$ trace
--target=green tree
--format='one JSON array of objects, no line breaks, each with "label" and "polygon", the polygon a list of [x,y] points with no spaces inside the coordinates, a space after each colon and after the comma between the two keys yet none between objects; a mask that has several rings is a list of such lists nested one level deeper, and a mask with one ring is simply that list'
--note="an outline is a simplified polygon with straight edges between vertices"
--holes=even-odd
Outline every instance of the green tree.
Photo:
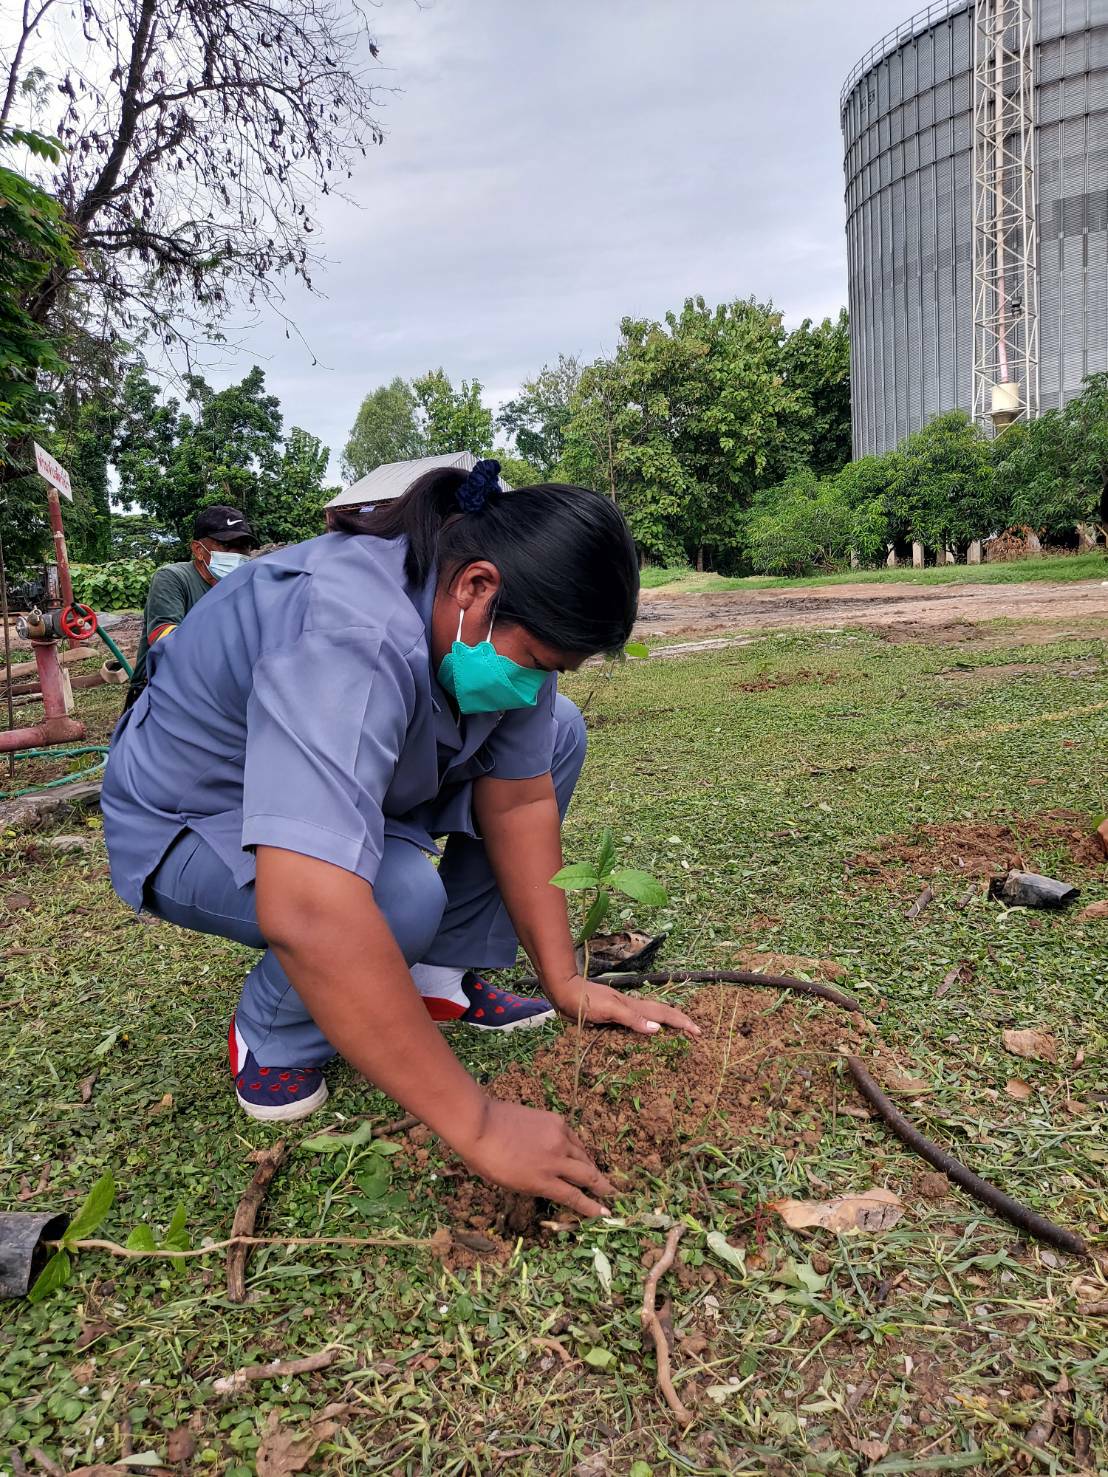
[{"label": "green tree", "polygon": [[142,513],[116,513],[112,514],[110,525],[110,559],[114,561],[148,560],[156,564],[169,561],[178,546],[177,539],[166,531],[152,516]]},{"label": "green tree", "polygon": [[1009,428],[994,444],[998,480],[1006,507],[1006,522],[1027,525],[1050,537],[1066,537],[1078,523],[1099,526],[1108,539],[1108,374],[1102,373],[1087,377],[1081,394],[1060,410],[1048,411],[1024,428],[1020,423]]},{"label": "green tree", "polygon": [[417,422],[417,401],[411,386],[399,376],[388,384],[380,386],[362,400],[343,455],[343,471],[349,480],[356,481],[382,464],[417,458],[425,453],[425,443]]},{"label": "green tree", "polygon": [[294,542],[315,537],[325,531],[324,505],[337,490],[324,485],[329,459],[329,451],[319,438],[298,427],[292,427],[287,436],[275,486],[269,492],[261,516],[266,540],[281,543]]},{"label": "green tree", "polygon": [[505,404],[497,417],[497,426],[511,436],[520,457],[534,466],[543,478],[549,478],[564,454],[566,430],[572,415],[572,405],[581,377],[581,367],[575,356],[559,355],[556,365],[545,365],[535,378],[523,381],[519,395]]},{"label": "green tree", "polygon": [[757,573],[772,575],[797,575],[844,560],[851,548],[855,521],[844,491],[835,479],[819,480],[813,471],[806,468],[791,475],[784,483],[760,493],[748,519],[747,534],[750,563]]},{"label": "green tree", "polygon": [[890,491],[896,534],[918,539],[934,550],[960,546],[993,531],[1003,520],[1003,504],[997,488],[990,445],[963,411],[953,411],[937,417],[906,439],[897,450],[896,476]]},{"label": "green tree", "polygon": [[782,368],[786,384],[800,395],[804,409],[797,427],[799,435],[793,454],[821,477],[836,473],[849,462],[851,454],[850,347],[848,314],[843,308],[835,320],[826,317],[818,326],[807,319],[785,339],[782,349]]},{"label": "green tree", "polygon": [[546,480],[540,470],[529,462],[502,448],[495,448],[491,455],[501,464],[501,479],[514,489],[537,484]]},{"label": "green tree", "polygon": [[886,555],[888,544],[906,536],[906,529],[897,526],[895,494],[901,475],[901,459],[899,451],[891,451],[882,455],[871,455],[847,464],[834,479],[841,497],[850,511],[852,522],[850,546],[863,560],[873,561]]},{"label": "green tree", "polygon": [[479,380],[462,381],[457,391],[441,367],[414,380],[411,385],[419,410],[419,424],[427,455],[440,455],[468,451],[477,457],[487,456],[493,440],[493,419],[491,411],[481,403],[482,386]]}]

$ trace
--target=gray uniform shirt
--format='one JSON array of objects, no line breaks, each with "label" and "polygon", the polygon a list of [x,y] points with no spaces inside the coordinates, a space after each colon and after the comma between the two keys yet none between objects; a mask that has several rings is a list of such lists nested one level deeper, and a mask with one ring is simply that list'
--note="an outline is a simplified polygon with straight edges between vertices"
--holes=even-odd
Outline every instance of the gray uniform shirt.
[{"label": "gray uniform shirt", "polygon": [[133,908],[142,907],[144,884],[182,830],[194,830],[217,852],[241,887],[254,880],[254,846],[269,845],[328,861],[373,883],[387,833],[434,850],[433,837],[455,832],[472,835],[471,786],[483,774],[506,779],[532,778],[551,770],[556,679],[552,673],[534,708],[456,718],[431,669],[428,635],[436,580],[414,589],[404,576],[405,541],[332,533],[254,560],[217,583],[172,636],[149,649],[149,685],[115,730],[103,786],[102,807],[114,888]]}]

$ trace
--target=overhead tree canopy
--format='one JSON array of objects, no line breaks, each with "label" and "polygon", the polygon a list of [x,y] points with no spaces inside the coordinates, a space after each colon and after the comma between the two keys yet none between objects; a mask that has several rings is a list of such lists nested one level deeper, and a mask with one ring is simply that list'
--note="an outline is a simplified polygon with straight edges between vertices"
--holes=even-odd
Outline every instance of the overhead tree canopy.
[{"label": "overhead tree canopy", "polygon": [[481,402],[482,386],[478,380],[460,382],[459,388],[455,390],[449,377],[441,367],[413,380],[412,385],[418,408],[418,424],[426,455],[440,455],[468,451],[477,457],[486,456],[491,449],[493,437],[493,414]]},{"label": "overhead tree canopy", "polygon": [[549,477],[561,459],[564,451],[566,429],[572,414],[571,407],[581,377],[581,367],[575,356],[559,355],[556,365],[545,365],[535,377],[523,382],[519,395],[506,403],[497,416],[496,425],[513,438],[519,456],[545,477]]}]

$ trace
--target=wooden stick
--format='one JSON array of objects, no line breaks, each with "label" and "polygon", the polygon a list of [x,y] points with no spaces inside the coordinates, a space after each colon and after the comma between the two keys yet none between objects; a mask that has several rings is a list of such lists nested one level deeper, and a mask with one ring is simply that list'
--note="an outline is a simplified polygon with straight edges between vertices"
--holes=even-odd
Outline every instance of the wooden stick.
[{"label": "wooden stick", "polygon": [[229,1248],[226,1262],[227,1292],[229,1300],[235,1303],[244,1303],[247,1297],[245,1271],[250,1247],[239,1239],[253,1234],[257,1217],[269,1186],[287,1156],[286,1143],[282,1138],[270,1148],[260,1152],[256,1172],[236,1210],[231,1229],[233,1245]]},{"label": "wooden stick", "polygon": [[657,1383],[670,1409],[682,1425],[690,1425],[695,1417],[682,1402],[674,1389],[670,1373],[670,1354],[664,1331],[654,1307],[659,1280],[674,1262],[678,1244],[686,1228],[682,1223],[672,1227],[668,1233],[662,1255],[651,1269],[645,1283],[640,1319],[643,1327],[653,1338],[657,1362]]},{"label": "wooden stick", "polygon": [[325,1349],[314,1354],[293,1360],[275,1360],[268,1363],[244,1367],[235,1371],[230,1375],[213,1381],[213,1390],[221,1396],[243,1390],[250,1382],[289,1377],[327,1368],[339,1358],[341,1352],[336,1349]]}]

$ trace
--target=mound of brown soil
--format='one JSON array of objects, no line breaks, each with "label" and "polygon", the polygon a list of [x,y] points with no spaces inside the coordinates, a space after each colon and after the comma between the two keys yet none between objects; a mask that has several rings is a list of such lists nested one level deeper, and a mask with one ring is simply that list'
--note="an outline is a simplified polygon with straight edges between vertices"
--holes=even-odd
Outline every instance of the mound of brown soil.
[{"label": "mound of brown soil", "polygon": [[891,837],[879,842],[873,851],[855,856],[848,864],[848,874],[872,884],[896,882],[907,869],[916,877],[949,873],[976,878],[992,877],[1013,869],[1038,871],[1052,853],[1063,852],[1075,866],[1087,870],[1105,867],[1105,857],[1087,815],[1070,810],[1052,810],[1005,823],[968,821],[924,825],[909,841]]},{"label": "mound of brown soil", "polygon": [[[831,1071],[840,1045],[858,1046],[857,1020],[833,1006],[796,998],[775,1009],[776,991],[716,985],[699,991],[685,1007],[705,1033],[695,1041],[672,1034],[649,1037],[603,1028],[567,1028],[528,1063],[515,1065],[488,1085],[496,1098],[566,1113],[599,1165],[629,1185],[661,1171],[691,1145],[707,1142],[725,1146],[766,1133],[790,1156],[818,1141],[824,1105],[832,1102]],[[495,1232],[525,1230],[499,1191],[474,1179],[457,1180],[451,1223]]]}]

